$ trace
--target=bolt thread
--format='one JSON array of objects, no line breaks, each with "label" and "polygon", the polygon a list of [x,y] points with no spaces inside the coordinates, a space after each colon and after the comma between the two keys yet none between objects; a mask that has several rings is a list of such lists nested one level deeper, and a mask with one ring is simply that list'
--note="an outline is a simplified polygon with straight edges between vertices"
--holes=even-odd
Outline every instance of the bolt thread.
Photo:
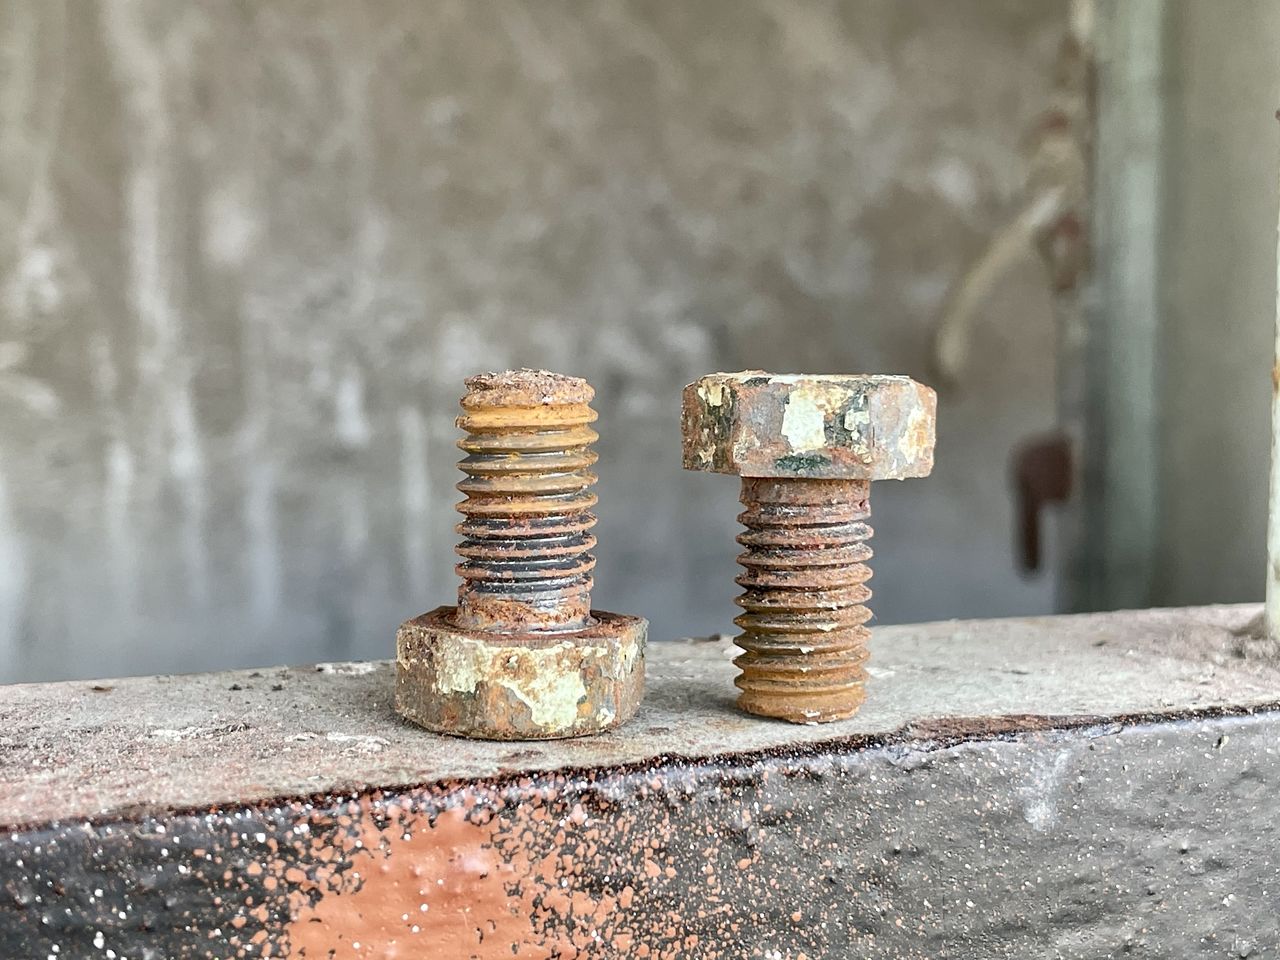
[{"label": "bolt thread", "polygon": [[745,611],[734,620],[743,631],[735,643],[745,651],[733,661],[742,670],[735,683],[740,688],[739,707],[751,713],[805,723],[829,721],[851,716],[863,702],[870,612],[865,605],[872,593],[865,583],[871,578],[869,537],[869,481],[743,478],[741,500],[747,509],[738,517],[747,529],[736,539],[747,549],[737,559],[745,571],[735,579],[745,590],[736,601]]},{"label": "bolt thread", "polygon": [[455,550],[464,560],[455,568],[462,579],[455,622],[468,629],[517,634],[581,630],[589,624],[595,537],[589,532],[597,520],[590,510],[598,500],[589,488],[597,481],[590,469],[597,458],[590,445],[599,437],[589,425],[597,416],[588,404],[593,393],[585,381],[541,372],[521,371],[468,379],[469,394],[462,401],[464,413],[456,422],[468,434],[457,443],[466,455],[458,464],[467,477],[456,486],[467,498],[456,507],[465,518],[456,528],[462,539]]}]

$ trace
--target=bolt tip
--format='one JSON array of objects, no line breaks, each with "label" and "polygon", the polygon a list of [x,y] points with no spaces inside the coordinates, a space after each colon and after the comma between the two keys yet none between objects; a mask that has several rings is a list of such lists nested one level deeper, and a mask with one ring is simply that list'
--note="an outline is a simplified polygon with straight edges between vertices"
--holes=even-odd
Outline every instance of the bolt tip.
[{"label": "bolt tip", "polygon": [[462,407],[470,409],[485,407],[531,407],[590,403],[594,395],[594,389],[584,379],[544,370],[520,369],[498,372],[486,372],[466,379],[467,394],[462,398]]}]

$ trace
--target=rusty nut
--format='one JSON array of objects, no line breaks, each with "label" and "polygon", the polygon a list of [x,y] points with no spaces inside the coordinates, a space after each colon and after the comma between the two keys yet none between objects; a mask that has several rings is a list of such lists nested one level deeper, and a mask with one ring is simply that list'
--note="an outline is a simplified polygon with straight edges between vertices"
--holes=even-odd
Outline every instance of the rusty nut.
[{"label": "rusty nut", "polygon": [[442,607],[402,624],[397,636],[396,708],[406,718],[436,732],[492,740],[528,740],[561,738],[594,734],[623,722],[634,714],[643,696],[645,619],[593,610],[587,627],[570,633],[509,635],[460,628],[453,620],[454,607]]}]

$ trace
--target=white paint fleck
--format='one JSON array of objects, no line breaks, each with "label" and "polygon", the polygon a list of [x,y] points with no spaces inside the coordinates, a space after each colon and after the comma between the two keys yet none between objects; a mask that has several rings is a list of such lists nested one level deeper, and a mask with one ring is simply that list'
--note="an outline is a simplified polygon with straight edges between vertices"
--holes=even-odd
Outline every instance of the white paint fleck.
[{"label": "white paint fleck", "polygon": [[353,675],[364,675],[374,672],[378,667],[378,663],[374,661],[364,661],[362,662],[326,662],[316,664],[316,672],[332,674]]},{"label": "white paint fleck", "polygon": [[[903,460],[909,463],[913,463],[932,450],[932,432],[928,428],[928,417],[923,407],[917,405],[912,411],[904,428],[899,436],[898,445],[899,453]],[[922,439],[926,439],[927,445],[923,450],[918,442]]]},{"label": "white paint fleck", "polygon": [[172,740],[181,740],[190,738],[199,734],[200,728],[191,726],[181,729],[161,728],[157,728],[150,731],[148,735],[153,738],[157,739]]},{"label": "white paint fleck", "polygon": [[869,411],[863,410],[851,409],[846,411],[843,421],[845,429],[854,434],[859,434],[863,428],[869,426],[871,420]]},{"label": "white paint fleck", "polygon": [[697,393],[704,401],[707,406],[712,407],[719,407],[724,404],[725,392],[724,384],[713,381],[712,382],[701,384],[697,389]]},{"label": "white paint fleck", "polygon": [[543,648],[521,649],[514,654],[520,662],[513,667],[507,666],[512,651],[499,647],[462,640],[440,646],[436,654],[437,686],[441,693],[471,693],[483,682],[497,685],[507,690],[529,707],[531,719],[536,725],[547,728],[571,727],[577,717],[578,703],[588,695],[580,673],[554,667],[554,661],[576,645],[569,640]]},{"label": "white paint fleck", "polygon": [[792,392],[788,397],[780,430],[793,451],[802,452],[821,449],[826,446],[825,425],[825,416],[820,396],[802,385]]}]

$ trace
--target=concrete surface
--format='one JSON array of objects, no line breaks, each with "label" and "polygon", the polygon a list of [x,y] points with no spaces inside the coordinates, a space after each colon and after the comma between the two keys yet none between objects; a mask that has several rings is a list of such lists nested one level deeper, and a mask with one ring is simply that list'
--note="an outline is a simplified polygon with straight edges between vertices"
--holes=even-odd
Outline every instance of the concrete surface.
[{"label": "concrete surface", "polygon": [[1276,958],[1280,935],[1273,899],[1280,872],[1276,856],[1280,666],[1242,643],[1240,631],[1259,608],[1245,606],[883,628],[876,637],[876,677],[864,713],[843,725],[804,728],[743,717],[728,709],[730,667],[719,642],[668,643],[654,649],[652,693],[640,717],[614,734],[591,741],[501,746],[437,738],[394,722],[385,664],[4,688],[4,787],[0,794],[0,949],[7,956],[341,960],[428,956],[464,960],[648,957],[652,960],[767,960],[1111,958]]},{"label": "concrete surface", "polygon": [[[452,599],[455,408],[465,374],[507,365],[548,366],[592,379],[601,410],[598,606],[650,618],[656,639],[726,631],[733,616],[736,490],[679,469],[679,388],[715,369],[902,373],[929,383],[929,342],[945,292],[1009,213],[1026,174],[1022,145],[1047,103],[1069,0],[912,0],[476,3],[469,0],[176,5],[155,0],[13,0],[0,6],[0,550],[0,680],[83,677],[387,656],[398,622]],[[1052,577],[1024,582],[1014,571],[1006,460],[1014,442],[1054,425],[1054,336],[1042,268],[1032,253],[984,307],[966,383],[940,396],[937,468],[930,480],[877,488],[875,611],[882,622],[1050,611]]]},{"label": "concrete surface", "polygon": [[1181,713],[1280,701],[1280,668],[1274,661],[1240,658],[1238,632],[1261,609],[1252,605],[1030,619],[946,622],[874,629],[867,701],[854,719],[805,727],[753,718],[735,710],[732,657],[740,652],[726,641],[683,641],[649,646],[646,699],[634,721],[604,736],[569,741],[514,743],[471,741],[428,733],[397,718],[393,705],[394,666],[386,661],[194,675],[0,687],[0,827],[63,819],[111,817],[133,812],[233,804],[281,797],[510,775],[563,767],[590,768],[649,762],[656,757],[701,757],[882,739],[944,719],[1010,717],[1010,728],[1038,727],[1037,721]]}]

